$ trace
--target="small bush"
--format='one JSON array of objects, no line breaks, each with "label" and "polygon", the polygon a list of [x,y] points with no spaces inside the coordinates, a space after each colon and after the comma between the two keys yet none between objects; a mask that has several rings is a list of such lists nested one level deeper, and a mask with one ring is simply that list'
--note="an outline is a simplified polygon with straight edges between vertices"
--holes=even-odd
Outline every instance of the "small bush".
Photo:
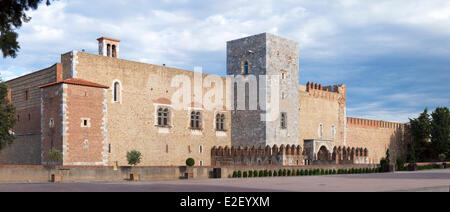
[{"label": "small bush", "polygon": [[249,178],[253,177],[253,173],[250,169],[248,176]]},{"label": "small bush", "polygon": [[300,170],[297,170],[296,172],[296,176],[300,176]]},{"label": "small bush", "polygon": [[263,172],[264,176],[264,177],[268,177],[269,175],[268,170],[264,170],[264,174]]},{"label": "small bush", "polygon": [[55,162],[61,162],[63,160],[63,156],[61,152],[58,150],[54,148],[52,148],[48,153],[48,157],[50,161]]},{"label": "small bush", "polygon": [[305,174],[303,169],[301,170],[300,171],[300,176],[304,176]]},{"label": "small bush", "polygon": [[258,177],[258,173],[256,169],[255,171],[254,169],[253,174],[254,177]]},{"label": "small bush", "polygon": [[248,175],[247,171],[244,171],[243,173],[243,177],[246,178],[248,177]]},{"label": "small bush", "polygon": [[287,176],[287,170],[285,169],[283,169],[282,174],[283,176]]},{"label": "small bush", "polygon": [[325,170],[325,175],[329,175],[329,170],[327,170],[329,169]]},{"label": "small bush", "polygon": [[264,177],[264,172],[265,171],[261,170],[259,172],[259,177]]},{"label": "small bush", "polygon": [[272,174],[272,170],[269,170],[268,172],[268,176],[271,177],[272,177],[273,173]]},{"label": "small bush", "polygon": [[311,175],[309,176],[313,175],[314,171],[311,169],[309,170],[308,171],[308,175]]},{"label": "small bush", "polygon": [[[126,157],[129,165],[131,165],[135,166],[141,162],[142,156],[140,152],[135,150],[131,150],[133,151],[127,152]],[[191,157],[190,160],[191,158],[193,162],[193,160]],[[187,161],[186,162],[187,164]]]},{"label": "small bush", "polygon": [[278,175],[279,176],[283,176],[283,171],[280,169],[279,168]]},{"label": "small bush", "polygon": [[196,161],[192,158],[188,158],[186,161],[186,165],[189,166],[194,166],[195,162]]},{"label": "small bush", "polygon": [[337,172],[334,168],[332,171],[332,174],[337,174]]},{"label": "small bush", "polygon": [[287,170],[287,176],[291,176],[291,170]]},{"label": "small bush", "polygon": [[236,178],[237,176],[237,171],[233,171],[232,178]]},{"label": "small bush", "polygon": [[325,175],[325,171],[322,169],[321,168],[320,175]]},{"label": "small bush", "polygon": [[240,178],[242,177],[242,172],[239,170],[237,173],[237,177]]},{"label": "small bush", "polygon": [[276,171],[274,171],[273,174],[274,177],[277,177],[278,176],[278,172]]}]

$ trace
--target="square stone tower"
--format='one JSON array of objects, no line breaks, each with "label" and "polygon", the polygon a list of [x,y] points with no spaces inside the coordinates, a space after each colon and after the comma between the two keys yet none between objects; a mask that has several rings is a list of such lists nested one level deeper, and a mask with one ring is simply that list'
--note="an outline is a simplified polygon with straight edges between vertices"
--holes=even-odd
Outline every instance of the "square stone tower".
[{"label": "square stone tower", "polygon": [[298,125],[299,103],[298,99],[299,59],[299,48],[297,43],[268,33],[264,33],[227,42],[227,75],[232,78],[232,89],[231,94],[234,100],[233,107],[231,114],[231,142],[233,146],[247,146],[293,144],[298,145]]}]

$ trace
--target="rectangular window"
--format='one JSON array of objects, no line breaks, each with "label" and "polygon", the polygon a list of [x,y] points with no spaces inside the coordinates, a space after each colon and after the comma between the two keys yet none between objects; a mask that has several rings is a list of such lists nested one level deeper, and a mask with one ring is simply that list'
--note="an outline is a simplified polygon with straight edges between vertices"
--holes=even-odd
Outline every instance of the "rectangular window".
[{"label": "rectangular window", "polygon": [[197,111],[192,111],[190,115],[190,128],[193,129],[197,129],[197,130],[201,129],[201,112]]},{"label": "rectangular window", "polygon": [[111,144],[108,144],[108,153],[111,153]]},{"label": "rectangular window", "polygon": [[284,129],[285,128],[287,128],[287,114],[284,112],[281,113],[280,123],[280,127]]},{"label": "rectangular window", "polygon": [[82,118],[81,128],[82,126],[83,128],[86,127],[90,127],[90,119],[88,118]]},{"label": "rectangular window", "polygon": [[170,113],[168,108],[159,108],[157,112],[157,126],[162,127],[169,127],[169,117]]},{"label": "rectangular window", "polygon": [[224,131],[225,129],[225,114],[217,114],[216,117],[216,130],[219,131]]}]

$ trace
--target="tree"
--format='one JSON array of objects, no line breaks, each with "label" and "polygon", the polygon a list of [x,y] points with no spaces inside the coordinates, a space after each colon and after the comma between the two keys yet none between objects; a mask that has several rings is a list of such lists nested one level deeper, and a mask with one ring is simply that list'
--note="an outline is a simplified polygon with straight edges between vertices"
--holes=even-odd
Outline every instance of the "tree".
[{"label": "tree", "polygon": [[63,160],[63,156],[61,152],[58,150],[54,148],[53,148],[49,151],[48,155],[48,159],[53,162],[61,162]]},{"label": "tree", "polygon": [[450,133],[449,126],[450,128],[450,110],[446,107],[438,107],[431,114],[432,118],[431,125],[431,144],[434,158],[438,158],[438,155],[443,154],[447,155],[450,151],[450,141],[449,137]]},{"label": "tree", "polygon": [[415,158],[419,160],[423,160],[429,157],[429,149],[430,145],[428,141],[429,141],[431,132],[431,123],[427,108],[425,108],[424,112],[420,114],[420,116],[419,117],[414,119],[410,119],[410,129],[413,142],[413,143],[412,147],[415,154]]},{"label": "tree", "polygon": [[[4,57],[9,56],[15,58],[20,48],[18,41],[18,34],[14,31],[21,27],[23,22],[28,23],[31,19],[31,17],[27,16],[25,12],[31,9],[36,10],[38,6],[44,0],[0,0],[0,47],[2,51]],[[46,0],[46,4],[50,6],[50,0]]]},{"label": "tree", "polygon": [[127,160],[129,165],[131,165],[135,166],[141,162],[142,156],[140,152],[135,150],[131,150],[133,151],[127,152]]},{"label": "tree", "polygon": [[1,149],[7,144],[11,144],[14,140],[15,137],[12,131],[17,121],[15,117],[15,108],[12,104],[7,97],[8,95],[8,91],[7,86],[0,78],[0,149]]},{"label": "tree", "polygon": [[186,161],[186,165],[189,166],[194,166],[195,164],[195,160],[192,158],[188,158]]}]

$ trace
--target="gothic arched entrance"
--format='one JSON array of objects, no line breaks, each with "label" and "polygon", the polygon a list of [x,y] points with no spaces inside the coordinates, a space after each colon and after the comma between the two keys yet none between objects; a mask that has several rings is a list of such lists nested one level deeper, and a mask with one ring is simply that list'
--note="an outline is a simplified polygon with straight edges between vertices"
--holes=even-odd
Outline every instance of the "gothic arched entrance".
[{"label": "gothic arched entrance", "polygon": [[317,160],[322,161],[327,161],[329,160],[328,156],[329,158],[329,152],[325,146],[322,146],[319,150],[317,154]]}]

